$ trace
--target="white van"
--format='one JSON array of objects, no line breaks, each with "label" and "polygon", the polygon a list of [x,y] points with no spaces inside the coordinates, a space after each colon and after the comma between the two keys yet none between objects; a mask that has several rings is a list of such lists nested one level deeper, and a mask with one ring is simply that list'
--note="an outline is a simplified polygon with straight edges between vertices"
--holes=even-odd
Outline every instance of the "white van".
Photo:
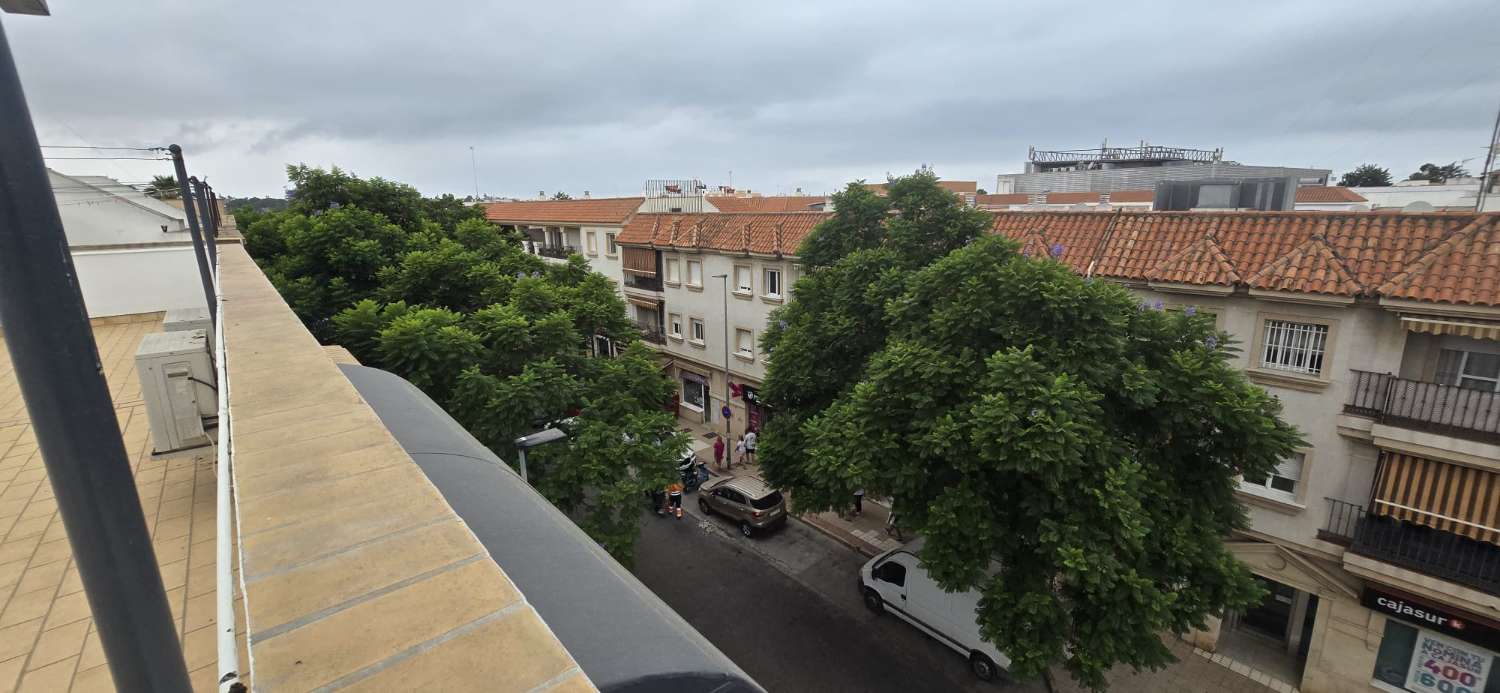
[{"label": "white van", "polygon": [[892,550],[867,562],[860,570],[860,585],[866,606],[875,612],[889,611],[967,657],[976,676],[985,681],[994,680],[1011,661],[992,645],[981,638],[976,612],[980,598],[978,591],[947,593],[930,578],[917,556],[921,545],[919,540],[902,548]]}]

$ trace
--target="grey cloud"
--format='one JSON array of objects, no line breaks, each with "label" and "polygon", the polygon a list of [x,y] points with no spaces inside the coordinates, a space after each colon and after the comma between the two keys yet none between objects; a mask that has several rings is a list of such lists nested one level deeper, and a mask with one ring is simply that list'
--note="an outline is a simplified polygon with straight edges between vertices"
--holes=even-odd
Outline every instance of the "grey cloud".
[{"label": "grey cloud", "polygon": [[1466,159],[1484,145],[1500,85],[1488,48],[1500,5],[1479,0],[1444,2],[1261,3],[1235,6],[1186,1],[1088,6],[872,2],[435,4],[378,2],[190,3],[145,0],[91,5],[54,3],[53,18],[4,18],[39,126],[77,131],[94,144],[181,141],[226,189],[251,195],[279,191],[285,162],[308,161],[411,182],[426,192],[472,192],[467,147],[476,147],[484,192],[525,195],[540,189],[632,194],[647,177],[695,176],[762,189],[833,190],[852,177],[878,178],[932,162],[944,176],[986,179],[1018,167],[1027,146],[1075,147],[1142,139],[1185,146],[1224,147],[1229,158],[1255,163],[1313,164],[1341,170],[1372,160],[1403,174],[1424,160]]}]

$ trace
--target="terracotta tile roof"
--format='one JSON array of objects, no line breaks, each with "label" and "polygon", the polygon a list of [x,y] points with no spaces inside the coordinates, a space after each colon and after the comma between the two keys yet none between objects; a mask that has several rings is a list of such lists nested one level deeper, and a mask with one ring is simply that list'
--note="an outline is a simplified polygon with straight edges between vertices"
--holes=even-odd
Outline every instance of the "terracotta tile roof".
[{"label": "terracotta tile roof", "polygon": [[992,205],[996,206],[1007,205],[1026,204],[1029,200],[1029,195],[1025,193],[1009,193],[1005,194],[988,194],[976,195],[976,205],[981,206]]},{"label": "terracotta tile roof", "polygon": [[1358,296],[1364,288],[1356,281],[1343,262],[1321,236],[1315,236],[1280,259],[1267,265],[1246,280],[1246,284],[1251,288],[1275,291],[1307,292],[1345,296]]},{"label": "terracotta tile roof", "polygon": [[1060,259],[1079,273],[1125,280],[1204,284],[1346,296],[1386,296],[1438,302],[1500,306],[1500,214],[1378,214],[1367,212],[995,212],[994,232],[1031,245],[1041,240],[1065,246]]},{"label": "terracotta tile roof", "polygon": [[644,197],[625,197],[621,198],[600,198],[565,200],[542,200],[493,203],[485,205],[487,219],[496,223],[579,224],[598,224],[615,225],[624,223],[641,205]]},{"label": "terracotta tile roof", "polygon": [[811,212],[810,205],[826,202],[828,198],[821,196],[772,196],[748,197],[714,196],[705,199],[721,212],[728,213]]},{"label": "terracotta tile roof", "polygon": [[1147,279],[1161,282],[1200,285],[1234,285],[1242,280],[1212,236],[1205,236],[1146,274]]},{"label": "terracotta tile roof", "polygon": [[[956,181],[940,180],[938,183],[939,187],[954,193],[963,194],[976,194],[977,190],[977,181]],[[880,194],[885,194],[888,187],[888,183],[867,183],[865,187]]]},{"label": "terracotta tile roof", "polygon": [[1300,203],[1357,203],[1368,202],[1367,198],[1362,196],[1346,187],[1336,186],[1305,186],[1297,188],[1295,195],[1295,202]]},{"label": "terracotta tile roof", "polygon": [[707,250],[720,252],[795,255],[804,239],[817,224],[832,214],[818,212],[790,212],[786,213],[762,213],[638,214],[631,219],[617,238],[617,242],[624,245]]},{"label": "terracotta tile roof", "polygon": [[1461,230],[1443,239],[1431,251],[1380,286],[1380,294],[1393,298],[1459,304],[1493,306],[1500,305],[1500,215],[1491,213],[1479,216]]}]

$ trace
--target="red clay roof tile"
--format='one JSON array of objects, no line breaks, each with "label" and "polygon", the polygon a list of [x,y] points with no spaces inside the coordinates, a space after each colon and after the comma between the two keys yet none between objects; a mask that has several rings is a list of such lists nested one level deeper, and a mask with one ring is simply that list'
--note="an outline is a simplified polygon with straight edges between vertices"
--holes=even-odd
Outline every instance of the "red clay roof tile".
[{"label": "red clay roof tile", "polygon": [[624,223],[641,205],[644,199],[640,197],[600,198],[565,200],[542,200],[493,203],[485,205],[486,219],[498,223],[530,223],[597,224],[616,225]]},{"label": "red clay roof tile", "polygon": [[1318,293],[1352,297],[1360,294],[1363,288],[1354,278],[1342,261],[1321,236],[1315,236],[1278,260],[1265,266],[1245,281],[1250,288],[1275,291]]},{"label": "red clay roof tile", "polygon": [[1242,280],[1212,236],[1208,234],[1146,274],[1146,279],[1162,282],[1199,285],[1232,285]]},{"label": "red clay roof tile", "polygon": [[616,239],[619,244],[665,248],[712,250],[722,252],[795,255],[804,239],[818,223],[829,217],[831,213],[809,212],[730,214],[720,213],[668,214],[647,213],[635,215]]},{"label": "red clay roof tile", "polygon": [[1446,237],[1420,258],[1379,287],[1380,294],[1393,298],[1454,304],[1492,306],[1500,305],[1500,215],[1486,214],[1477,217],[1463,229]]},{"label": "red clay roof tile", "polygon": [[705,199],[721,212],[728,213],[808,212],[813,204],[826,202],[828,198],[820,196],[773,196],[749,197],[713,196]]},{"label": "red clay roof tile", "polygon": [[1336,186],[1303,186],[1297,188],[1295,195],[1295,202],[1300,203],[1359,203],[1369,201],[1364,197],[1346,187]]}]

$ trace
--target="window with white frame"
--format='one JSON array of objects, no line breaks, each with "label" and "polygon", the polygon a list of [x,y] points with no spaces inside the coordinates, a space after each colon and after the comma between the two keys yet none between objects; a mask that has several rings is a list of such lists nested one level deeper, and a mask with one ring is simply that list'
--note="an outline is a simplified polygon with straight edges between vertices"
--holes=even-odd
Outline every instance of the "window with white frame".
[{"label": "window with white frame", "polygon": [[686,263],[687,270],[686,283],[691,286],[698,287],[702,287],[702,265],[701,261],[695,260],[688,260]]},{"label": "window with white frame", "polygon": [[754,338],[752,330],[741,328],[736,328],[736,354],[742,357],[754,357]]},{"label": "window with white frame", "polygon": [[589,254],[597,254],[597,247],[596,232],[590,231],[585,233],[586,245],[586,249]]},{"label": "window with white frame", "polygon": [[1439,356],[1437,379],[1439,383],[1447,385],[1456,385],[1461,388],[1491,392],[1500,391],[1500,354],[1451,349],[1442,349]]},{"label": "window with white frame", "polygon": [[752,273],[750,267],[736,265],[734,271],[735,291],[738,293],[752,293]]},{"label": "window with white frame", "polygon": [[665,260],[665,281],[669,283],[680,283],[680,273],[679,260],[675,258],[669,258]]},{"label": "window with white frame", "polygon": [[705,325],[703,320],[698,318],[690,318],[690,334],[689,338],[693,341],[702,344],[705,340]]},{"label": "window with white frame", "polygon": [[669,317],[669,330],[668,334],[673,337],[682,338],[683,334],[682,329],[682,318],[681,314],[672,313]]},{"label": "window with white frame", "polygon": [[1295,322],[1286,320],[1272,319],[1265,322],[1261,367],[1268,369],[1287,371],[1315,376],[1322,373],[1329,328],[1326,324]]},{"label": "window with white frame", "polygon": [[1257,494],[1288,501],[1296,501],[1298,488],[1306,459],[1305,453],[1296,452],[1282,461],[1264,479],[1256,480],[1246,478],[1241,481],[1241,488]]},{"label": "window with white frame", "polygon": [[768,268],[764,270],[763,290],[765,296],[773,298],[780,298],[782,295],[782,271],[778,268]]},{"label": "window with white frame", "polygon": [[616,234],[607,232],[605,235],[606,239],[606,251],[608,256],[613,256],[618,254],[618,248],[616,240]]}]

